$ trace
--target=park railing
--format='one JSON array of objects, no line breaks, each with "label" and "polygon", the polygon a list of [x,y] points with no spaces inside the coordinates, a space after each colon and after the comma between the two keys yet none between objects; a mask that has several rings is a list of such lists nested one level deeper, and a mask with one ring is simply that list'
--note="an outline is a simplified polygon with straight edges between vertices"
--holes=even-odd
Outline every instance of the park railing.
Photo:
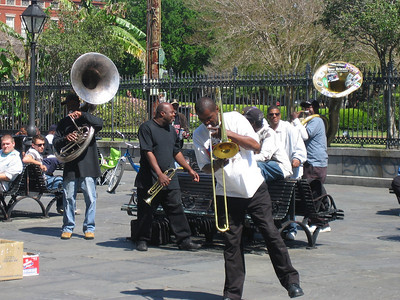
[{"label": "park railing", "polygon": [[[123,132],[129,139],[136,139],[139,125],[149,119],[158,103],[164,101],[178,100],[180,104],[179,110],[187,116],[191,133],[199,124],[194,108],[195,101],[204,96],[213,96],[215,87],[220,86],[225,111],[236,110],[240,112],[244,106],[255,105],[265,112],[269,105],[280,105],[283,119],[287,119],[291,111],[298,110],[301,100],[317,99],[321,105],[321,113],[329,117],[329,108],[332,101],[340,101],[339,126],[332,144],[346,144],[360,146],[371,145],[398,146],[400,122],[399,115],[400,91],[400,78],[397,72],[390,71],[385,77],[378,71],[363,71],[364,80],[361,88],[342,99],[327,98],[319,93],[312,84],[312,73],[308,67],[303,73],[280,74],[239,74],[236,67],[232,72],[208,75],[176,75],[171,71],[158,80],[147,80],[139,77],[129,76],[121,77],[119,89],[112,101],[97,107],[96,114],[104,119],[104,127],[99,136],[113,139],[115,130]],[[36,106],[35,123],[42,133],[46,133],[51,124],[55,124],[66,115],[65,108],[61,106],[61,101],[72,89],[68,78],[60,77],[54,80],[37,81],[35,92]],[[29,82],[12,83],[8,82],[0,82],[0,128],[2,132],[16,133],[20,128],[28,123]]]}]

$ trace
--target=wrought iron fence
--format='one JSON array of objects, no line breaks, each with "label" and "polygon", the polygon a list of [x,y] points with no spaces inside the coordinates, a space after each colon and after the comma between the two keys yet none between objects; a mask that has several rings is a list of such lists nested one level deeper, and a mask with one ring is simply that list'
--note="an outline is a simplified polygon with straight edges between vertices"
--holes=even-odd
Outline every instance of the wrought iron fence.
[{"label": "wrought iron fence", "polygon": [[[215,86],[220,86],[224,105],[224,111],[241,110],[244,106],[255,105],[265,112],[269,105],[280,105],[283,119],[288,119],[290,112],[299,108],[300,101],[316,99],[321,103],[321,113],[328,116],[331,101],[341,101],[339,126],[334,143],[346,144],[399,146],[400,121],[399,114],[400,92],[400,78],[397,72],[390,72],[384,78],[379,71],[363,71],[364,79],[362,87],[342,100],[324,97],[313,86],[311,73],[308,67],[303,73],[289,74],[241,74],[235,69],[230,73],[207,75],[176,75],[172,72],[155,82],[136,77],[123,77],[120,82],[119,91],[111,102],[98,106],[96,114],[104,119],[104,127],[98,136],[114,138],[116,129],[122,132],[130,139],[136,139],[139,125],[150,118],[158,102],[176,100],[181,104],[179,109],[188,119],[191,132],[200,124],[194,110],[195,101],[204,95],[213,96]],[[62,98],[72,89],[68,78],[59,78],[54,81],[36,82],[36,115],[35,123],[42,133],[46,133],[51,124],[55,124],[65,116],[65,110],[61,105]],[[0,82],[0,124],[2,132],[16,133],[20,128],[28,123],[29,82],[16,83]]]}]

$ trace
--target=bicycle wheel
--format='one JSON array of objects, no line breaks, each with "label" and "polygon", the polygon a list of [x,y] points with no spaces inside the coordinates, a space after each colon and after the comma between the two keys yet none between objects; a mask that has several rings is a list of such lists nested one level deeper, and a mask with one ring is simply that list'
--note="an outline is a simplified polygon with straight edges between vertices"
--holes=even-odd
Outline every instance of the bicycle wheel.
[{"label": "bicycle wheel", "polygon": [[122,159],[119,159],[117,164],[112,173],[111,177],[109,178],[109,182],[107,190],[107,192],[111,193],[114,192],[119,184],[123,174],[125,166],[125,158],[120,158]]}]

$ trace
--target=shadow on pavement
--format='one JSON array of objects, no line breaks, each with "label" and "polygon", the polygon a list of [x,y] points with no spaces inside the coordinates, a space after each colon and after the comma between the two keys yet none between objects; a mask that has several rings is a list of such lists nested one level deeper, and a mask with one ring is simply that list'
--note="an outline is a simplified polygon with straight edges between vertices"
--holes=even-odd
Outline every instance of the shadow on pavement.
[{"label": "shadow on pavement", "polygon": [[142,295],[144,299],[160,300],[165,299],[170,299],[191,300],[203,300],[205,299],[210,300],[214,300],[221,299],[222,296],[203,292],[184,291],[174,290],[152,289],[143,289],[137,288],[137,290],[127,291],[120,292],[127,295]]},{"label": "shadow on pavement", "polygon": [[61,232],[61,226],[57,226],[59,227],[36,227],[24,228],[20,229],[20,231],[34,234],[52,236],[60,236]]}]

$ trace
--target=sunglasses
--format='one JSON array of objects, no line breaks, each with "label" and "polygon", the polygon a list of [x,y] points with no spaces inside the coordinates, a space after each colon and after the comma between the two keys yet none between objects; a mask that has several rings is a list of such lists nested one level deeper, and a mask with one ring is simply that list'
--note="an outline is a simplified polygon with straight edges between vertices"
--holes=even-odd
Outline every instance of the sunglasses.
[{"label": "sunglasses", "polygon": [[279,113],[268,113],[268,116],[272,117],[273,116],[278,116],[281,114]]},{"label": "sunglasses", "polygon": [[39,144],[35,144],[36,146],[41,147],[45,145],[46,144],[43,143]]}]

